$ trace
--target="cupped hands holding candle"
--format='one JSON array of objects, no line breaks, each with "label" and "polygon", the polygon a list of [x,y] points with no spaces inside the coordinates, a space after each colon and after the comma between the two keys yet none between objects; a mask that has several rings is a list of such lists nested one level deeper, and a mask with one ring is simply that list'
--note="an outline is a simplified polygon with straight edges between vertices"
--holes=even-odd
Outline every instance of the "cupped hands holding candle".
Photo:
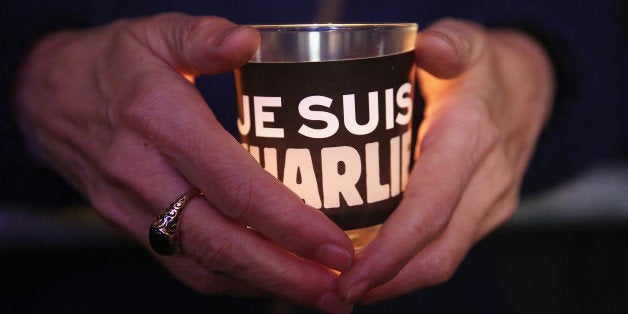
[{"label": "cupped hands holding candle", "polygon": [[447,280],[473,244],[507,219],[517,204],[522,178],[539,133],[550,112],[553,90],[551,66],[540,45],[523,33],[507,30],[489,30],[465,21],[442,20],[419,33],[416,49],[420,89],[426,101],[425,118],[419,131],[415,162],[402,202],[383,225],[377,238],[355,257],[350,238],[320,211],[310,206],[269,173],[222,127],[193,83],[194,77],[232,71],[250,59],[260,43],[257,31],[216,17],[194,17],[172,12],[144,18],[122,20],[98,28],[54,33],[41,40],[25,61],[17,87],[17,117],[34,150],[87,197],[101,217],[139,243],[150,249],[147,231],[154,218],[184,192],[196,187],[205,195],[187,199],[177,227],[181,253],[171,256],[154,255],[174,276],[192,288],[205,293],[244,296],[272,295],[326,312],[349,312],[354,302],[375,302]]}]

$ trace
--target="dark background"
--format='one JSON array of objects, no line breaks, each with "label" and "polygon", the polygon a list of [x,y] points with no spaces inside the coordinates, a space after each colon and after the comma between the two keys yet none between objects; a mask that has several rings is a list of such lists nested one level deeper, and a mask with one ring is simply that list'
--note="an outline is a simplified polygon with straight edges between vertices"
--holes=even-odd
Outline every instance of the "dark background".
[{"label": "dark background", "polygon": [[[473,249],[451,280],[444,284],[374,305],[356,307],[354,313],[561,313],[619,314],[628,311],[628,276],[626,270],[628,263],[628,230],[625,223],[603,223],[592,225],[547,226],[529,227],[505,227],[482,241]],[[267,313],[271,314],[308,313],[308,311],[280,302],[199,295],[191,291],[171,277],[145,250],[117,238],[95,238],[90,243],[22,248],[8,248],[0,251],[2,282],[0,290],[1,313]]]},{"label": "dark background", "polygon": [[[532,191],[514,220],[476,245],[451,280],[441,285],[370,306],[355,308],[357,313],[628,313],[628,200],[628,181],[626,141],[626,55],[627,13],[625,1],[614,0],[586,1],[535,0],[525,1],[367,1],[338,1],[340,9],[323,10],[319,5],[330,1],[146,1],[7,0],[0,3],[2,69],[13,67],[24,49],[11,49],[28,43],[35,33],[61,26],[94,26],[124,16],[133,17],[171,10],[224,16],[238,23],[299,23],[317,21],[416,21],[423,27],[444,16],[467,18],[493,26],[515,26],[534,32],[546,45],[559,72],[561,100],[550,123],[552,131],[544,134],[524,186]],[[307,311],[279,302],[198,295],[175,281],[144,249],[116,236],[87,207],[73,208],[83,201],[48,170],[39,168],[27,155],[18,153],[14,146],[3,143],[2,158],[0,224],[0,313],[303,313]],[[209,104],[230,130],[235,131],[233,78],[226,74],[210,78],[201,78],[198,83]],[[586,190],[569,185],[555,194],[550,191],[538,200],[535,196],[560,183],[580,179],[579,174],[593,164],[610,162],[621,160],[619,168],[606,169],[602,182],[599,176],[587,176]],[[2,140],[12,137],[14,131],[2,120]],[[10,83],[10,75],[1,77],[3,91]]]}]

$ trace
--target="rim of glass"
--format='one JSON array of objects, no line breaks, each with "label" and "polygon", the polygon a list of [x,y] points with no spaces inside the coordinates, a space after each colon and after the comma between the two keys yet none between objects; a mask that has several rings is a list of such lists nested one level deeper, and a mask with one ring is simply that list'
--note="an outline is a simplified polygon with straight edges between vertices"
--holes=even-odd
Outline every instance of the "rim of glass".
[{"label": "rim of glass", "polygon": [[288,32],[311,31],[330,31],[357,30],[399,30],[408,29],[406,30],[418,29],[418,23],[402,22],[400,23],[327,23],[293,24],[259,24],[247,25],[254,28],[261,32],[267,32],[271,31],[278,32]]}]

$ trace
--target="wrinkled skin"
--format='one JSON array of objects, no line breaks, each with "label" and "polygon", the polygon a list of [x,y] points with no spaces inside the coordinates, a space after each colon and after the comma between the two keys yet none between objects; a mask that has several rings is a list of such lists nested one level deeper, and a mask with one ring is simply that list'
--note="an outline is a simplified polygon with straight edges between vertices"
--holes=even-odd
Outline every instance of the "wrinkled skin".
[{"label": "wrinkled skin", "polygon": [[356,257],[350,239],[319,211],[308,206],[260,166],[219,123],[193,84],[195,76],[228,72],[246,63],[259,44],[258,32],[217,17],[193,17],[176,13],[168,13],[146,18],[122,20],[94,29],[58,32],[43,38],[25,60],[17,86],[16,115],[34,151],[81,191],[104,220],[150,250],[147,231],[155,215],[167,207],[175,198],[195,185],[206,195],[190,200],[178,225],[183,254],[169,257],[154,255],[173,275],[191,288],[205,293],[244,296],[274,296],[327,313],[349,313],[355,302],[375,302],[447,280],[473,244],[506,220],[516,208],[521,181],[539,133],[550,111],[553,91],[551,65],[538,44],[526,35],[509,30],[489,31],[471,23],[446,19],[419,33],[416,53],[422,92],[427,102],[425,118],[418,135],[417,159],[403,201],[383,227],[378,238]]},{"label": "wrinkled skin", "polygon": [[553,75],[547,55],[535,41],[526,35],[512,30],[487,30],[470,22],[444,19],[419,34],[416,52],[421,92],[426,101],[425,116],[418,133],[419,139],[415,154],[416,160],[403,201],[382,227],[378,236],[360,255],[350,270],[341,276],[339,289],[342,296],[349,304],[359,301],[369,303],[393,297],[416,289],[441,283],[450,278],[473,244],[507,220],[513,213],[518,203],[522,179],[540,132],[550,113],[554,90]]}]

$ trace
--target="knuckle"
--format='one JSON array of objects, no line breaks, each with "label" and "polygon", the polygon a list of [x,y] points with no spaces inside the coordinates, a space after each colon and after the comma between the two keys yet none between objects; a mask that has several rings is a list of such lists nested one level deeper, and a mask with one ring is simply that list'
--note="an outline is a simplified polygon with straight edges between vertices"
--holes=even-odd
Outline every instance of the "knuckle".
[{"label": "knuckle", "polygon": [[118,123],[123,124],[133,131],[153,141],[157,140],[164,144],[175,144],[181,141],[181,137],[176,137],[175,133],[187,125],[191,125],[195,117],[186,110],[181,110],[181,103],[190,103],[187,98],[192,88],[186,84],[179,84],[184,78],[175,73],[166,73],[158,68],[151,71],[145,71],[143,76],[128,85],[109,113],[111,120],[119,119]]},{"label": "knuckle", "polygon": [[457,120],[464,128],[470,151],[474,153],[470,156],[472,160],[478,160],[483,158],[491,150],[503,140],[504,134],[500,125],[496,119],[491,107],[491,101],[478,95],[475,99],[470,99],[468,103],[455,114],[458,114]]},{"label": "knuckle", "polygon": [[[290,247],[298,246],[304,244],[298,243],[308,236],[303,233],[312,233],[312,230],[303,227],[311,223],[315,223],[311,217],[306,213],[312,208],[304,208],[304,203],[299,200],[294,205],[288,208],[293,208],[296,210],[286,210],[282,211],[281,215],[277,217],[276,225],[281,227],[276,229],[278,236],[282,238],[282,243]],[[288,204],[288,202],[284,202],[284,204]]]},{"label": "knuckle", "polygon": [[199,16],[197,17],[193,17],[189,22],[185,24],[185,34],[186,34],[185,38],[189,39],[193,39],[200,35],[204,34],[210,29],[218,29],[231,26],[234,24],[224,18],[215,16]]},{"label": "knuckle", "polygon": [[500,133],[500,129],[497,122],[494,117],[494,115],[491,110],[493,105],[492,105],[495,101],[479,95],[474,98],[476,99],[471,99],[469,103],[470,104],[469,109],[465,114],[472,118],[468,121],[472,123],[469,127],[475,127],[477,137],[484,140],[488,143],[494,143],[499,137]]},{"label": "knuckle", "polygon": [[425,197],[427,192],[422,193],[415,191],[406,191],[404,197],[411,199],[417,199],[419,204],[423,204],[420,208],[416,208],[417,211],[423,210],[422,218],[409,220],[404,224],[408,230],[409,234],[419,234],[428,236],[431,239],[438,237],[447,227],[452,216],[453,211],[458,201],[458,197],[450,195],[451,188],[441,184],[440,186],[434,186],[433,190],[429,191],[429,197]]},{"label": "knuckle", "polygon": [[430,219],[433,223],[435,229],[441,231],[445,229],[451,219],[452,215],[455,205],[454,200],[450,199],[444,199],[443,197],[442,201],[433,203],[431,208],[432,212]]},{"label": "knuckle", "polygon": [[223,191],[223,193],[216,193],[218,198],[218,202],[224,205],[219,208],[224,214],[237,221],[251,220],[249,218],[255,214],[256,200],[258,193],[256,185],[252,184],[246,179],[246,175],[236,173],[235,171],[234,175],[229,175],[223,176],[218,185]]},{"label": "knuckle", "polygon": [[517,187],[517,191],[518,189],[519,181],[518,176],[515,172],[507,170],[499,172],[496,186],[501,187],[501,196],[503,196],[511,191]]},{"label": "knuckle", "polygon": [[447,281],[452,277],[455,272],[456,268],[454,266],[444,265],[438,265],[433,271],[432,276],[431,285],[435,285],[443,283]]},{"label": "knuckle", "polygon": [[233,244],[234,240],[228,237],[214,237],[211,241],[207,241],[196,253],[196,258],[210,271],[214,273],[228,275],[241,273],[241,270],[247,266],[241,264],[247,260],[238,257],[243,254],[237,253],[237,246]]},{"label": "knuckle", "polygon": [[224,18],[213,16],[199,16],[188,19],[186,23],[181,23],[180,26],[179,32],[177,45],[179,46],[181,51],[189,57],[199,53],[198,49],[192,50],[185,48],[194,47],[196,46],[189,43],[210,43],[217,39],[219,40],[226,30],[235,27],[235,24]]},{"label": "knuckle", "polygon": [[131,164],[125,159],[123,155],[117,154],[112,152],[104,155],[102,159],[99,163],[102,176],[108,182],[114,185],[120,186],[133,181],[131,177],[132,173]]},{"label": "knuckle", "polygon": [[171,105],[173,102],[171,93],[157,87],[162,85],[159,79],[147,76],[139,80],[129,86],[121,103],[116,107],[120,110],[119,115],[123,123],[141,134],[149,136],[153,136],[159,133],[159,131],[170,123],[176,121],[177,115],[176,107]]},{"label": "knuckle", "polygon": [[125,99],[125,104],[120,105],[121,111],[120,116],[125,123],[130,126],[139,127],[144,129],[150,126],[154,116],[155,116],[158,111],[154,110],[160,101],[159,97],[154,96],[151,92],[141,91],[141,86],[136,87],[132,87],[133,91],[129,91],[130,96]]},{"label": "knuckle", "polygon": [[178,40],[177,44],[182,52],[188,52],[183,48],[187,46],[186,42],[187,43],[196,42],[198,39],[212,22],[210,17],[200,16],[190,18],[186,23],[177,24],[181,27],[178,31],[179,36],[175,36]]},{"label": "knuckle", "polygon": [[433,201],[429,207],[429,212],[427,220],[430,223],[418,225],[414,228],[425,230],[427,224],[429,231],[429,233],[436,237],[444,231],[448,225],[451,218],[454,206],[453,201],[448,198],[439,198],[437,197],[435,201]]},{"label": "knuckle", "polygon": [[458,264],[449,256],[444,253],[436,253],[432,257],[428,262],[428,265],[426,265],[426,273],[430,274],[427,280],[426,285],[431,286],[437,285],[448,281],[453,276],[457,268]]},{"label": "knuckle", "polygon": [[486,151],[491,147],[493,147],[498,144],[504,135],[502,130],[494,119],[487,119],[482,135],[486,146]]},{"label": "knuckle", "polygon": [[507,221],[512,217],[516,210],[516,202],[513,202],[506,206],[500,210],[494,215],[496,216],[493,226],[489,226],[491,231],[501,225]]},{"label": "knuckle", "polygon": [[216,182],[220,190],[211,194],[216,204],[220,204],[219,208],[221,212],[233,220],[243,224],[252,225],[260,225],[259,221],[271,221],[274,226],[273,233],[277,236],[283,233],[282,241],[290,242],[290,234],[303,231],[303,222],[311,217],[305,213],[311,209],[305,203],[286,188],[273,182],[260,183],[264,178],[259,178],[258,167],[246,171],[242,167],[226,171]]}]

